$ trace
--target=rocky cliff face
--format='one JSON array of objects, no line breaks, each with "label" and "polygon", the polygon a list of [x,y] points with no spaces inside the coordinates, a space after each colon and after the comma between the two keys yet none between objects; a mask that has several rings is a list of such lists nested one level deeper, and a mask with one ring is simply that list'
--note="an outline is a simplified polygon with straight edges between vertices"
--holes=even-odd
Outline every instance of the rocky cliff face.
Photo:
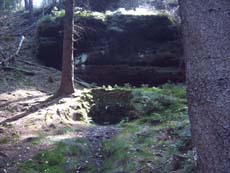
[{"label": "rocky cliff face", "polygon": [[[79,12],[75,19],[77,25],[76,30],[78,32],[75,37],[76,41],[74,54],[76,58],[76,74],[84,80],[102,85],[103,84],[120,84],[129,83],[135,85],[147,84],[156,85],[164,83],[170,80],[176,82],[180,82],[184,80],[184,76],[182,71],[179,67],[182,62],[181,60],[182,50],[177,27],[169,17],[165,15],[126,15],[119,13],[105,15],[101,13]],[[47,19],[40,23],[37,34],[38,45],[37,52],[37,57],[47,65],[61,69],[63,18],[56,18],[54,19]]]}]

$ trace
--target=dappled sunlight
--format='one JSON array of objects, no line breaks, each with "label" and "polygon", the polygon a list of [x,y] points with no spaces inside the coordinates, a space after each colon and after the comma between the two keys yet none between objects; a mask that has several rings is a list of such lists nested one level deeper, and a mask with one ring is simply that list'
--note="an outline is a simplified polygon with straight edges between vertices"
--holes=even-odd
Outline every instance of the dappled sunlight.
[{"label": "dappled sunlight", "polygon": [[124,8],[119,8],[118,10],[114,11],[106,11],[106,14],[109,15],[119,14],[124,15],[138,15],[136,16],[141,15],[158,15],[163,13],[162,11],[149,9],[147,8],[139,7],[141,8],[137,8],[132,10],[127,10]]},{"label": "dappled sunlight", "polygon": [[1,101],[3,98],[5,101],[16,100],[19,98],[22,99],[34,97],[34,96],[41,97],[48,96],[45,93],[35,89],[31,88],[32,89],[16,89],[13,91],[1,93],[0,94]]},{"label": "dappled sunlight", "polygon": [[55,143],[63,141],[67,139],[73,139],[82,138],[86,138],[86,133],[82,132],[68,132],[65,134],[55,135],[51,135],[44,138],[44,143],[49,144],[55,144]]},{"label": "dappled sunlight", "polygon": [[[64,45],[63,34],[72,33],[72,31],[63,31],[63,24],[70,11],[62,7],[67,4],[60,1],[54,1],[34,0],[34,9],[30,8],[31,4],[26,10],[10,12],[4,9],[4,14],[0,16],[0,65],[2,65],[0,76],[0,171],[25,173],[34,172],[60,173],[69,172],[162,172],[170,172],[178,169],[173,162],[177,156],[184,160],[179,163],[179,169],[188,170],[193,168],[191,153],[192,148],[189,121],[188,123],[186,92],[184,84],[183,64],[180,65],[182,51],[177,23],[175,23],[173,14],[177,9],[178,5],[176,0],[153,0],[113,1],[103,0],[99,3],[93,0],[79,0],[75,9],[72,2],[71,7],[71,18],[76,27],[75,39],[73,54],[75,62],[75,75],[70,78],[66,76],[64,66],[66,56],[62,56],[67,49],[63,49]],[[73,94],[67,95],[71,90],[64,92],[69,82],[73,87],[73,81],[76,88]],[[15,57],[15,62],[5,61],[16,50],[21,50]],[[25,40],[18,49],[16,44],[21,35],[26,36]],[[65,37],[73,44],[73,38]],[[0,8],[6,9],[2,5],[0,0]]]},{"label": "dappled sunlight", "polygon": [[[10,118],[16,114],[16,115],[26,111],[27,109],[37,103],[41,102],[45,100],[49,97],[48,95],[40,91],[33,89],[16,89],[16,90],[9,92],[0,93],[0,122],[8,118]],[[5,113],[8,112],[8,114]]]}]

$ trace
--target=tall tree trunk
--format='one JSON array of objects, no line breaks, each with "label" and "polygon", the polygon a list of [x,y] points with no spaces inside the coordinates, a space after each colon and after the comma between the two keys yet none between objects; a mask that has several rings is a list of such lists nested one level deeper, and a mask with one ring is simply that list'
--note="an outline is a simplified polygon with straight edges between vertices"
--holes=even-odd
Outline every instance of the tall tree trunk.
[{"label": "tall tree trunk", "polygon": [[63,50],[62,65],[62,69],[61,84],[58,94],[63,95],[65,95],[70,94],[74,92],[74,72],[73,53],[73,40],[74,20],[74,0],[66,0],[65,3],[65,12],[64,31]]},{"label": "tall tree trunk", "polygon": [[3,0],[3,8],[5,11],[6,7],[6,0]]},{"label": "tall tree trunk", "polygon": [[24,5],[26,10],[29,10],[29,4],[28,0],[24,0]]},{"label": "tall tree trunk", "polygon": [[194,144],[197,150],[197,154],[198,172],[203,173],[226,173],[230,171],[230,0],[179,0],[182,20],[182,29],[183,37],[184,53],[186,64],[186,70],[188,89],[189,113],[190,118]]},{"label": "tall tree trunk", "polygon": [[34,17],[33,6],[33,0],[29,0],[29,14],[30,22],[32,23],[34,21]]}]

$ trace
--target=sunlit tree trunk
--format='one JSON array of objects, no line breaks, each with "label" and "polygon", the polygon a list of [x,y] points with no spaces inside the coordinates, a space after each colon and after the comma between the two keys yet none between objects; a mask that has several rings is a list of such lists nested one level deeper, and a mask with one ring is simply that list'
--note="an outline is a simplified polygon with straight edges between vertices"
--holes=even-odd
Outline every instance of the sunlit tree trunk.
[{"label": "sunlit tree trunk", "polygon": [[74,0],[66,0],[65,3],[65,12],[64,31],[63,50],[63,55],[62,60],[63,58],[62,67],[61,85],[58,92],[58,94],[62,95],[66,95],[70,94],[74,92],[74,72],[73,53],[73,40],[74,20]]},{"label": "sunlit tree trunk", "polygon": [[184,53],[186,64],[186,71],[188,90],[189,114],[190,118],[194,144],[197,150],[197,154],[198,172],[203,173],[228,173],[230,170],[230,0],[180,0],[180,6],[182,21],[182,29],[183,37]]}]

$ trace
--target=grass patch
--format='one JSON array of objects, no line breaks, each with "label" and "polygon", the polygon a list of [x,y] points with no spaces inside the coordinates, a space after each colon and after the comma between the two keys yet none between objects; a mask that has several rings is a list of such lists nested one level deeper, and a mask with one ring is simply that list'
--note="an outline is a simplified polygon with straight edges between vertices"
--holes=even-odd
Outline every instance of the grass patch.
[{"label": "grass patch", "polygon": [[177,85],[167,84],[157,88],[143,88],[131,89],[133,95],[132,104],[136,110],[142,115],[139,119],[130,122],[124,121],[119,125],[124,128],[120,134],[110,141],[104,141],[104,153],[105,161],[103,169],[104,172],[157,172],[161,173],[176,171],[180,170],[180,171],[185,173],[190,172],[194,172],[194,162],[192,156],[191,136],[187,111],[186,88],[182,85]]},{"label": "grass patch", "polygon": [[17,71],[15,72],[10,72],[4,73],[7,75],[2,75],[2,80],[0,82],[0,87],[4,88],[5,87],[11,86],[15,86],[16,83],[18,87],[19,86],[23,86],[21,87],[28,86],[32,86],[33,84],[32,82],[27,76],[23,75],[23,73]]},{"label": "grass patch", "polygon": [[48,173],[60,173],[71,172],[69,173],[76,172],[80,166],[82,170],[86,172],[88,171],[92,171],[95,169],[95,165],[91,162],[89,144],[88,146],[88,141],[84,139],[69,139],[64,141],[63,141],[56,144],[56,145],[53,149],[42,152],[36,155],[30,160],[26,161],[22,164],[20,166],[20,172],[27,173],[45,172]]},{"label": "grass patch", "polygon": [[[140,88],[122,87],[112,87],[89,91],[83,95],[82,100],[87,103],[81,106],[80,109],[85,109],[86,113],[92,111],[92,106],[97,106],[99,113],[104,112],[104,115],[116,112],[114,108],[123,108],[127,103],[128,110],[124,112],[124,115],[129,114],[133,114],[137,115],[136,119],[131,120],[125,116],[123,120],[117,125],[123,129],[119,134],[110,140],[103,141],[102,153],[104,161],[100,171],[104,173],[127,172],[152,172],[161,173],[177,171],[187,173],[194,172],[194,163],[192,151],[191,136],[187,111],[186,88],[182,85],[177,85],[167,84],[158,88],[154,87],[150,88],[144,87]],[[35,172],[75,172],[78,170],[81,172],[96,172],[96,167],[95,163],[92,159],[93,154],[89,146],[89,142],[85,139],[68,139],[57,144],[54,149],[40,153],[32,158],[32,160],[27,161],[21,165],[20,169],[22,173]],[[60,134],[69,132],[72,128],[64,128],[59,131]]]}]

